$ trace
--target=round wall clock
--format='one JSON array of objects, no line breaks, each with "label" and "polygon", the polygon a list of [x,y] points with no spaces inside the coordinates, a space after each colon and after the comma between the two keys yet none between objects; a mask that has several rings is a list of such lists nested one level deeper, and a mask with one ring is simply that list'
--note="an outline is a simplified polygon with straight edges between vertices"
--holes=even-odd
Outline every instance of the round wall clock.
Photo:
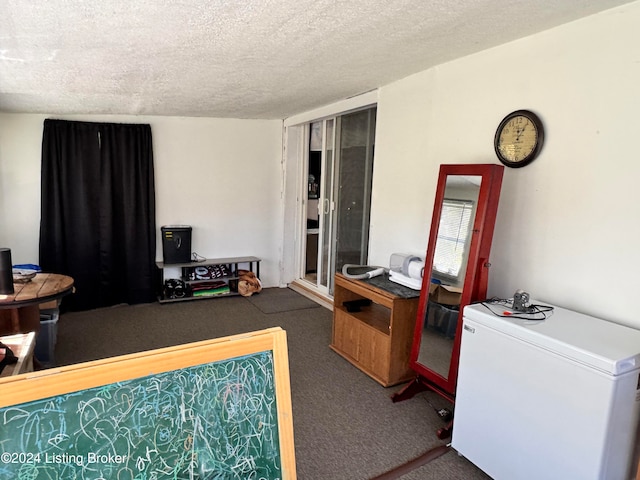
[{"label": "round wall clock", "polygon": [[516,168],[522,167],[532,162],[538,155],[542,147],[544,139],[544,133],[543,124],[536,114],[527,110],[517,110],[506,116],[500,123],[497,129],[494,139],[494,145],[495,151],[500,161],[506,166]]}]

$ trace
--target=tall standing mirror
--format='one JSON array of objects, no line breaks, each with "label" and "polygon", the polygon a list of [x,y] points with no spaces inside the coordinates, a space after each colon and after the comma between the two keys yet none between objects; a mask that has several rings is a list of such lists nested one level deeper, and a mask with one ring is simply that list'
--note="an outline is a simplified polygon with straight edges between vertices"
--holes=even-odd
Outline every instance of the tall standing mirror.
[{"label": "tall standing mirror", "polygon": [[394,401],[404,400],[425,389],[432,389],[453,402],[455,393],[462,322],[462,311],[465,305],[486,298],[490,252],[504,167],[492,164],[471,165],[441,165],[425,262],[425,270],[420,297],[409,366],[416,372],[416,378],[403,389],[392,397]]}]

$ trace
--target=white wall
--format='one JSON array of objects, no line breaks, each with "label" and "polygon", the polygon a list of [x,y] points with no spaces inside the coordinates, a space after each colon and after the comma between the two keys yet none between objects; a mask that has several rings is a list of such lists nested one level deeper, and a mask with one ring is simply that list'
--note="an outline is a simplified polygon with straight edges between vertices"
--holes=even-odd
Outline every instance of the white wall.
[{"label": "white wall", "polygon": [[162,117],[100,116],[73,116],[0,114],[0,246],[12,248],[13,263],[38,263],[38,243],[40,212],[40,164],[43,120],[49,118],[91,121],[150,123],[153,135],[156,195],[156,220],[158,229],[157,258],[162,259],[160,226],[170,224],[187,224],[193,227],[193,250],[206,257],[220,257],[253,255],[262,258],[261,273],[263,286],[279,285],[279,263],[283,225],[281,198],[282,121]]},{"label": "white wall", "polygon": [[637,151],[640,72],[640,44],[637,33],[640,22],[640,1],[565,25],[564,26],[433,68],[380,89],[372,214],[370,264],[386,264],[392,252],[425,253],[439,163],[498,163],[492,146],[496,126],[507,113],[524,107],[538,113],[545,125],[546,141],[540,157],[526,168],[506,169],[492,250],[489,295],[509,298],[518,287],[527,290],[534,298],[640,328],[635,302],[640,253],[636,240],[640,234],[640,158]]},{"label": "white wall", "polygon": [[[635,2],[558,28],[433,68],[381,88],[378,93],[378,117],[371,220],[370,264],[386,265],[392,252],[425,254],[439,164],[444,163],[498,163],[492,146],[496,126],[507,113],[524,107],[536,111],[545,123],[546,141],[540,157],[524,169],[506,169],[491,258],[489,294],[509,298],[518,287],[529,291],[533,297],[640,328],[640,319],[635,318],[636,274],[640,266],[640,253],[634,242],[640,233],[637,211],[640,204],[640,161],[635,147],[640,106],[640,44],[637,40],[637,27],[640,23],[640,2]],[[152,124],[156,166],[157,224],[184,223],[194,226],[194,250],[206,257],[251,254],[265,258],[261,275],[267,286],[278,285],[279,261],[287,262],[289,254],[283,253],[282,161],[282,122],[158,117],[68,117],[72,119],[104,121],[142,121]],[[41,129],[45,116],[0,114],[0,246],[11,246],[16,264],[37,260]]]},{"label": "white wall", "polygon": [[38,263],[38,244],[40,213],[40,162],[43,118],[33,115],[16,115],[0,114],[0,247],[11,248],[13,264]]}]

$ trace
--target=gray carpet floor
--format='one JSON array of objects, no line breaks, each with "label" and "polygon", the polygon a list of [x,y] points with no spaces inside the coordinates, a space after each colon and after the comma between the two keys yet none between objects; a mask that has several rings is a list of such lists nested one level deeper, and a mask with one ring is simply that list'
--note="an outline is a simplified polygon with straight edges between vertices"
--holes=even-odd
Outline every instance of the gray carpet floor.
[{"label": "gray carpet floor", "polygon": [[[59,319],[55,359],[58,366],[279,326],[287,332],[297,471],[300,480],[367,479],[377,476],[420,455],[429,449],[447,443],[437,438],[436,431],[444,425],[436,410],[444,407],[451,408],[444,399],[431,392],[424,392],[407,401],[394,403],[389,398],[399,387],[384,388],[329,349],[331,338],[332,313],[289,289],[265,289],[254,298],[230,297],[165,304],[147,304],[135,306],[119,306],[83,312],[63,313]],[[452,450],[435,460],[403,476],[402,480],[488,480],[488,476]],[[270,308],[269,303],[278,303]]]}]

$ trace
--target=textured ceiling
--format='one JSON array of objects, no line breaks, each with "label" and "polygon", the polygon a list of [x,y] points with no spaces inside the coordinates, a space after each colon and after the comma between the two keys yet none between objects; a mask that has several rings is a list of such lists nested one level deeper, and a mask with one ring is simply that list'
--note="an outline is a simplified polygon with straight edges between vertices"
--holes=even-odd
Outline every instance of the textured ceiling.
[{"label": "textured ceiling", "polygon": [[625,3],[629,0],[175,0],[166,3],[155,0],[49,0],[45,1],[1,0],[0,5],[0,111],[28,113],[158,115],[280,119],[368,91],[430,67]]}]

